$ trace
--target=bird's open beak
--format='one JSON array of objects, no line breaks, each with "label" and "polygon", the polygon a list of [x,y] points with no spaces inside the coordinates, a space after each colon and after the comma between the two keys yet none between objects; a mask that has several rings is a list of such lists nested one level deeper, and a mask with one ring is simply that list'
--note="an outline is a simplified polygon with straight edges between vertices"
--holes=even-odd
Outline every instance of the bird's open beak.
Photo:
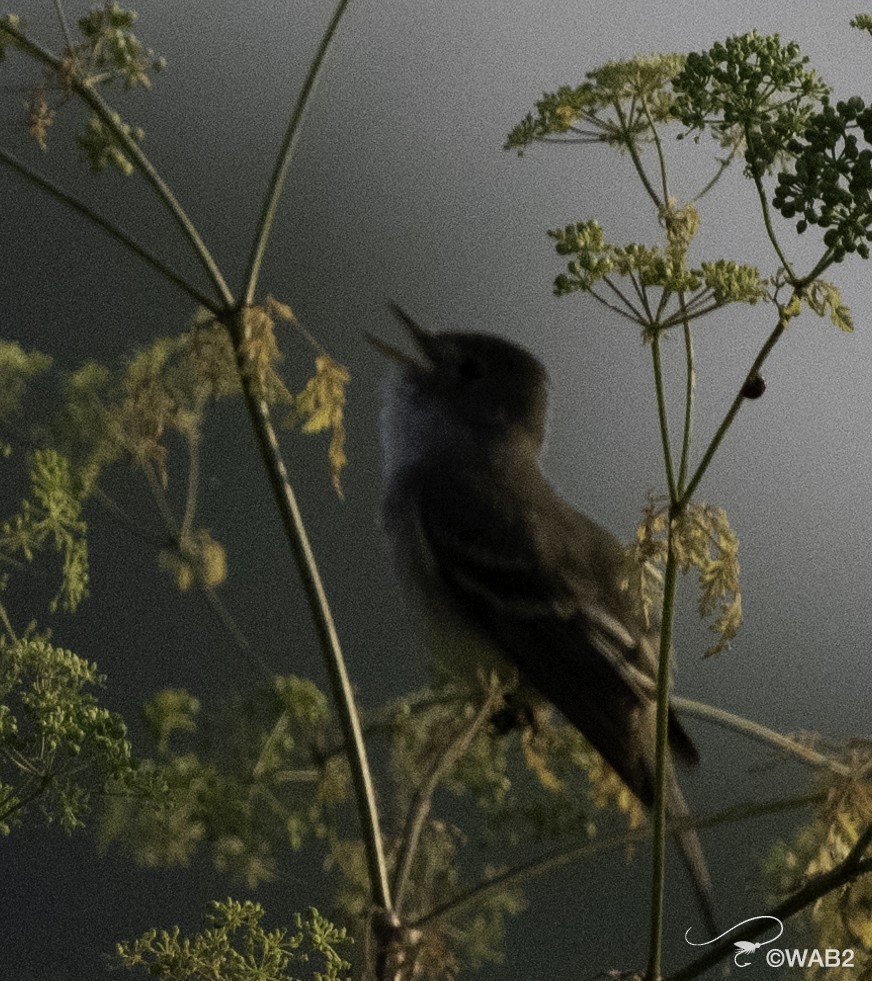
[{"label": "bird's open beak", "polygon": [[434,360],[432,351],[433,345],[433,335],[420,326],[404,311],[396,304],[392,302],[388,305],[392,313],[403,323],[416,343],[420,351],[426,358],[425,363],[411,355],[404,352],[367,331],[365,335],[366,340],[379,352],[402,366],[420,370],[432,367]]}]

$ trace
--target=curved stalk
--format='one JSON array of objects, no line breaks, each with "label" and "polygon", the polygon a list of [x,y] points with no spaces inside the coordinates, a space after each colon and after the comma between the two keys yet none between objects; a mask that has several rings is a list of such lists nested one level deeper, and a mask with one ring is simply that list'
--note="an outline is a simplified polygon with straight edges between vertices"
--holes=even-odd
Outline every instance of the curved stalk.
[{"label": "curved stalk", "polygon": [[666,791],[668,759],[668,739],[670,676],[669,666],[672,643],[672,628],[676,594],[678,566],[672,536],[673,523],[679,512],[673,504],[669,509],[670,524],[667,559],[665,571],[657,689],[657,711],[655,793],[653,808],[653,842],[651,896],[651,913],[647,978],[661,978],[666,868]]},{"label": "curved stalk", "polygon": [[245,400],[263,462],[267,472],[281,519],[307,598],[327,670],[351,769],[374,903],[390,917],[393,908],[374,789],[359,718],[336,627],[296,497],[287,472],[272,422],[268,404],[258,391],[246,360],[247,335],[244,311],[238,310],[229,325],[238,361]]},{"label": "curved stalk", "polygon": [[55,72],[62,74],[66,83],[93,111],[109,129],[126,154],[130,157],[188,240],[209,277],[224,306],[232,307],[233,297],[215,261],[196,228],[169,187],[135,141],[114,116],[112,110],[94,87],[71,72],[65,70],[65,62],[29,38],[7,22],[0,26],[0,32],[6,33],[21,48]]},{"label": "curved stalk", "polygon": [[482,704],[469,723],[449,743],[436,761],[428,776],[416,792],[409,810],[399,853],[394,881],[394,902],[397,913],[401,915],[419,840],[432,805],[433,796],[438,786],[458,760],[466,753],[475,735],[492,714],[497,701],[503,691],[495,683]]},{"label": "curved stalk", "polygon": [[242,292],[243,302],[246,306],[253,303],[264,254],[275,216],[278,203],[298,141],[305,116],[330,47],[349,0],[340,0],[316,52],[298,99],[280,150],[267,192],[259,225],[245,275]]},{"label": "curved stalk", "polygon": [[[682,448],[679,468],[678,483],[679,493],[686,484],[689,465],[690,450],[692,445],[694,398],[695,394],[695,365],[693,340],[688,319],[685,315],[682,332],[683,336],[685,356],[685,408],[682,438]],[[685,311],[685,300],[683,292],[680,296],[681,309]]]},{"label": "curved stalk", "polygon": [[788,320],[781,307],[779,310],[779,321],[764,343],[753,363],[743,383],[724,417],[681,497],[679,504],[681,508],[685,507],[691,499],[719,447],[745,400],[743,392],[745,384],[758,375],[768,356],[786,328]]},{"label": "curved stalk", "polygon": [[660,332],[655,331],[651,344],[653,371],[654,375],[659,427],[670,500],[672,503],[677,499],[679,491],[676,485],[669,432],[665,393],[660,350]]},{"label": "curved stalk", "polygon": [[43,191],[95,224],[164,277],[189,295],[196,302],[217,315],[220,308],[218,304],[189,283],[179,274],[135,240],[121,228],[95,212],[89,207],[64,191],[56,185],[42,177],[13,155],[0,148],[0,161],[6,164]]},{"label": "curved stalk", "polygon": [[628,123],[620,104],[617,100],[612,104],[621,126],[621,131],[624,138],[624,143],[629,153],[635,169],[645,189],[655,205],[659,210],[662,203],[645,170],[642,163],[635,140],[630,132]]},{"label": "curved stalk", "polygon": [[685,698],[673,697],[670,702],[675,709],[749,737],[813,767],[827,769],[842,776],[849,776],[852,772],[850,767],[791,738],[758,723],[720,708]]},{"label": "curved stalk", "polygon": [[[565,865],[614,851],[626,851],[628,847],[650,840],[651,826],[557,850],[521,864],[464,891],[408,924],[409,929],[419,929],[471,906],[493,891],[523,884]],[[696,817],[690,821],[675,822],[674,829],[689,827],[700,830],[782,813],[790,809],[808,806],[824,799],[824,791],[799,797],[734,806],[703,817]]]},{"label": "curved stalk", "polygon": [[[783,921],[815,903],[818,899],[863,875],[872,874],[872,857],[862,858],[872,842],[872,823],[864,829],[846,858],[834,868],[811,879],[795,893],[766,914]],[[737,943],[741,941],[750,941],[771,927],[771,922],[755,921],[730,934],[684,968],[668,976],[664,981],[688,981],[703,974],[708,968],[735,952]]]}]

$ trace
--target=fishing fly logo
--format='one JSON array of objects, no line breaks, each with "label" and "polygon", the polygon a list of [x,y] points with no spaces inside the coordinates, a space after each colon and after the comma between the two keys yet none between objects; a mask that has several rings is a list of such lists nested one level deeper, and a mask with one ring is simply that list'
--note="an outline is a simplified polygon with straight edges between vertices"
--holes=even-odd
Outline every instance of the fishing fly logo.
[{"label": "fishing fly logo", "polygon": [[760,948],[768,947],[763,958],[767,966],[774,968],[789,967],[802,967],[853,968],[855,951],[851,949],[783,948],[769,946],[782,936],[784,929],[782,921],[773,915],[761,915],[744,920],[729,928],[718,936],[706,941],[697,943],[689,939],[691,928],[686,931],[685,940],[689,945],[701,947],[716,943],[729,934],[743,926],[761,921],[771,921],[779,930],[773,937],[757,942],[743,939],[734,941],[735,951],[733,961],[737,967],[744,968],[760,961],[754,956]]}]

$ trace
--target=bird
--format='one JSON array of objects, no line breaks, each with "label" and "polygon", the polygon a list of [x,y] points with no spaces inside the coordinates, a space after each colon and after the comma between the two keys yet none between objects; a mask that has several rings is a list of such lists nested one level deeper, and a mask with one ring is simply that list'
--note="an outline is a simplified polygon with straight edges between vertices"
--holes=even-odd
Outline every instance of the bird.
[{"label": "bird", "polygon": [[[391,303],[392,312],[406,328],[416,350],[412,356],[370,334],[367,339],[394,363],[384,382],[381,424],[384,487],[381,516],[400,580],[438,643],[439,662],[452,674],[467,680],[495,670],[502,679],[518,678],[515,704],[554,707],[586,738],[646,807],[654,805],[659,625],[643,617],[638,595],[627,585],[625,550],[612,534],[566,501],[546,478],[539,463],[546,434],[548,379],[543,363],[525,348],[496,335],[471,331],[431,332],[421,327],[400,307]],[[669,756],[666,779],[666,808],[707,927],[717,933],[712,910],[712,884],[698,836],[687,824],[688,810],[673,764],[694,765],[700,760],[695,745],[670,706],[668,725]]]}]

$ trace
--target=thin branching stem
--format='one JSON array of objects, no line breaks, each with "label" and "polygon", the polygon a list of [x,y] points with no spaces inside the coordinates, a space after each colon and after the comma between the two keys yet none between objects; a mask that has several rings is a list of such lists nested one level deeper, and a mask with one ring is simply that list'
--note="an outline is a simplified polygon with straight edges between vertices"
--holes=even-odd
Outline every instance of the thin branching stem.
[{"label": "thin branching stem", "polygon": [[671,704],[677,710],[731,730],[762,743],[813,767],[827,769],[841,776],[850,776],[852,768],[827,755],[819,752],[799,741],[746,718],[717,707],[684,698],[673,697]]},{"label": "thin branching stem", "polygon": [[663,608],[661,626],[657,690],[657,718],[655,752],[656,758],[652,853],[651,909],[647,978],[660,978],[662,973],[663,933],[665,893],[667,820],[666,809],[666,788],[668,776],[668,736],[670,681],[669,663],[671,655],[673,618],[677,585],[678,564],[673,539],[674,520],[678,514],[673,498],[669,511],[669,530],[667,559],[664,577]]},{"label": "thin branching stem", "polygon": [[[522,885],[567,864],[584,861],[609,852],[624,851],[651,839],[651,827],[647,827],[559,849],[513,867],[458,894],[409,924],[411,929],[420,929],[448,916],[455,915],[471,905],[478,904],[491,892]],[[738,804],[711,814],[675,821],[672,826],[674,830],[689,828],[702,830],[773,815],[818,803],[825,798],[825,792],[819,792],[779,800]]]},{"label": "thin branching stem", "polygon": [[791,283],[796,282],[796,276],[790,263],[782,249],[774,230],[771,219],[769,205],[761,177],[755,172],[752,177],[759,198],[764,225],[769,239],[776,253],[784,268]]},{"label": "thin branching stem", "polygon": [[302,129],[302,125],[309,107],[330,47],[349,0],[340,0],[311,63],[292,115],[278,156],[265,199],[262,213],[243,282],[242,295],[244,305],[251,305],[254,300],[264,255],[280,198]]},{"label": "thin branching stem", "polygon": [[652,360],[659,426],[662,448],[670,501],[675,501],[678,496],[678,489],[675,482],[675,478],[669,429],[660,344],[660,333],[656,328],[651,343]]},{"label": "thin branching stem", "polygon": [[778,322],[760,349],[744,381],[707,448],[694,473],[683,492],[680,502],[681,509],[686,507],[696,490],[726,434],[729,430],[745,399],[744,386],[758,376],[763,365],[786,328],[789,319],[780,306]]},{"label": "thin branching stem", "polygon": [[217,314],[220,308],[213,298],[207,296],[190,283],[186,279],[139,243],[130,235],[121,228],[37,173],[13,155],[0,148],[0,160],[49,195],[75,211],[96,225],[165,278],[189,295],[195,302]]},{"label": "thin branching stem", "polygon": [[635,137],[631,132],[625,115],[619,101],[614,101],[613,106],[620,123],[624,144],[627,148],[634,166],[646,191],[659,211],[662,203],[643,166]]},{"label": "thin branching stem", "polygon": [[445,747],[432,767],[429,774],[415,793],[409,809],[396,866],[393,891],[395,907],[398,915],[402,915],[405,897],[411,878],[413,864],[417,856],[419,841],[432,806],[434,794],[438,786],[458,761],[467,751],[477,733],[492,715],[502,690],[497,684],[493,684],[482,704],[469,720],[465,721],[456,735]]},{"label": "thin branching stem", "polygon": [[192,247],[213,285],[224,306],[230,308],[233,303],[233,297],[218,266],[193,223],[169,187],[137,143],[127,131],[94,86],[68,69],[63,60],[27,37],[24,33],[5,21],[0,26],[0,31],[12,38],[19,47],[57,73],[62,74],[66,83],[97,115],[155,192]]},{"label": "thin branching stem", "polygon": [[689,466],[689,460],[692,443],[695,389],[695,362],[693,340],[689,319],[686,315],[685,295],[681,293],[679,298],[680,306],[685,314],[682,333],[685,357],[685,388],[684,397],[685,407],[682,440],[682,447],[677,485],[679,494],[683,492],[686,483]]},{"label": "thin branching stem", "polygon": [[658,160],[659,169],[660,173],[664,207],[668,206],[670,201],[670,197],[668,185],[666,162],[661,140],[650,111],[647,99],[643,95],[642,100],[643,112],[653,137]]},{"label": "thin branching stem", "polygon": [[228,326],[237,355],[245,401],[287,538],[305,591],[330,680],[332,694],[349,759],[374,903],[389,916],[393,908],[374,789],[359,717],[336,626],[302,516],[281,452],[272,422],[270,409],[251,373],[246,357],[249,341],[245,310],[238,310]]}]

